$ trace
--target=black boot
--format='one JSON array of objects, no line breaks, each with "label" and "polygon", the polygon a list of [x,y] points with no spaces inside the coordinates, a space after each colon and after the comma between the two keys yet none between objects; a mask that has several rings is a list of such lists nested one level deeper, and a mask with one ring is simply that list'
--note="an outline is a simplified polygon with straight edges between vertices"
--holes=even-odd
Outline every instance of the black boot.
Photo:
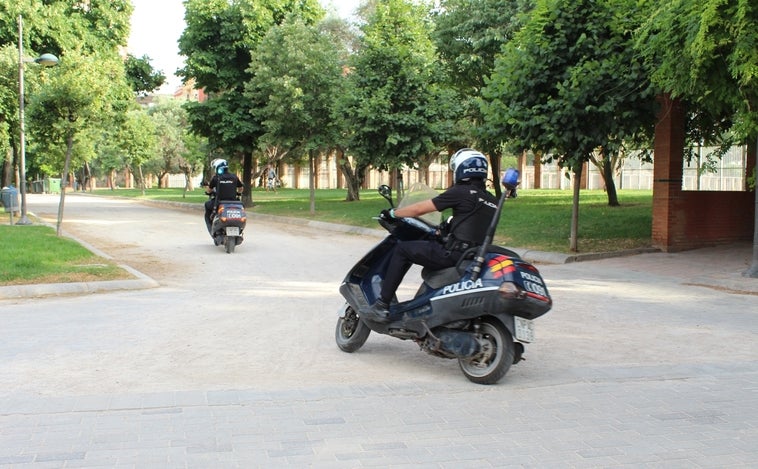
[{"label": "black boot", "polygon": [[382,323],[386,323],[390,322],[389,313],[389,305],[379,298],[370,308],[364,315],[365,318],[372,321]]}]

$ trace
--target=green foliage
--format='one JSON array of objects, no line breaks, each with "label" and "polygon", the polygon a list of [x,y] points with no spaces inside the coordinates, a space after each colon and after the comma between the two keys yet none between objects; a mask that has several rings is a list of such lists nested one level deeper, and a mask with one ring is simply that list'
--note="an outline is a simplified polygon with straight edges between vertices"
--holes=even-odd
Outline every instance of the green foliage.
[{"label": "green foliage", "polygon": [[158,147],[158,135],[154,119],[150,118],[144,110],[140,109],[136,109],[126,113],[126,118],[119,130],[117,137],[124,155],[125,161],[128,167],[134,172],[156,154]]},{"label": "green foliage", "polygon": [[[0,44],[18,44],[18,15],[23,17],[23,41],[25,62],[42,53],[52,53],[60,59],[59,66],[51,70],[44,69],[32,63],[25,66],[25,95],[27,106],[27,173],[61,174],[67,138],[72,137],[72,158],[76,165],[92,159],[97,141],[114,122],[112,114],[104,110],[123,112],[134,99],[127,87],[119,88],[123,83],[124,72],[119,50],[128,39],[132,8],[131,2],[124,0],[105,2],[73,2],[62,0],[0,0]],[[18,149],[18,120],[17,69],[15,74],[6,76],[5,71],[0,71],[0,147]],[[106,90],[95,81],[109,83]],[[4,122],[8,123],[8,133],[4,132]],[[17,65],[17,50],[13,62]]]},{"label": "green foliage", "polygon": [[534,0],[443,0],[440,9],[436,10],[434,18],[435,27],[433,35],[440,57],[448,67],[452,85],[460,89],[464,96],[477,95],[494,69],[495,59],[499,54],[503,45],[510,40],[521,27],[528,13],[533,7]]},{"label": "green foliage", "polygon": [[659,2],[648,21],[643,25],[637,41],[637,46],[654,71],[651,79],[663,91],[688,102],[692,113],[698,119],[688,127],[698,129],[700,138],[707,139],[722,135],[730,128],[741,140],[758,135],[758,31],[755,26],[758,22],[758,4],[753,0],[675,0]]},{"label": "green foliage", "polygon": [[206,139],[189,133],[187,112],[178,101],[171,99],[159,101],[147,111],[153,126],[156,140],[156,147],[145,166],[148,171],[159,176],[172,173],[183,173],[189,179],[195,174],[202,169],[206,159]]},{"label": "green foliage", "polygon": [[73,147],[72,162],[76,167],[93,158],[97,139],[101,132],[119,120],[134,98],[123,78],[123,65],[121,61],[101,56],[85,56],[72,51],[54,69],[46,71],[48,78],[38,93],[31,98],[28,108],[30,147],[36,157],[36,164],[51,174],[59,174],[63,168],[68,139],[72,139]]},{"label": "green foliage", "polygon": [[197,87],[204,88],[210,97],[205,103],[192,103],[186,107],[193,133],[207,138],[210,151],[222,152],[227,159],[243,157],[243,183],[248,187],[251,181],[252,155],[262,134],[262,123],[254,117],[253,110],[266,104],[244,98],[244,87],[252,78],[249,66],[252,60],[252,53],[271,27],[281,23],[290,15],[301,19],[309,24],[321,17],[323,11],[316,0],[185,0],[184,5],[186,27],[179,40],[179,52],[186,57],[185,67],[177,72],[187,80],[194,79]]},{"label": "green foliage", "polygon": [[0,0],[0,44],[18,43],[18,14],[24,17],[24,48],[29,55],[35,57],[42,53],[51,53],[62,59],[69,50],[79,50],[83,55],[97,54],[118,57],[120,46],[125,46],[128,39],[133,6],[129,0],[74,2],[67,0]]},{"label": "green foliage", "polygon": [[154,70],[150,63],[150,58],[146,55],[138,59],[130,54],[126,57],[125,66],[126,80],[132,90],[138,95],[144,96],[153,91],[159,88],[165,83],[166,79],[165,75],[160,71]]},{"label": "green foliage", "polygon": [[262,144],[283,146],[287,149],[305,152],[325,150],[334,140],[334,134],[330,132],[332,109],[340,93],[343,80],[339,59],[340,52],[327,35],[320,33],[316,27],[307,25],[302,20],[294,19],[270,29],[259,45],[251,65],[253,79],[247,84],[245,96],[253,101],[266,104],[253,110],[253,115],[262,122],[265,132],[260,140]]},{"label": "green foliage", "polygon": [[359,159],[381,169],[396,168],[404,164],[414,164],[416,160],[435,149],[435,137],[431,121],[435,117],[430,114],[435,96],[432,84],[436,65],[435,51],[429,35],[429,26],[426,8],[405,0],[390,0],[377,4],[367,23],[363,27],[363,36],[359,53],[355,55],[350,75],[351,93],[345,105],[345,113],[355,129],[350,143],[351,153]]},{"label": "green foliage", "polygon": [[499,135],[510,141],[514,150],[525,148],[554,154],[564,166],[574,168],[588,160],[594,149],[601,147],[612,153],[617,151],[630,141],[648,140],[652,134],[654,119],[654,99],[643,64],[634,55],[631,32],[642,18],[643,10],[635,9],[633,1],[619,0],[605,2],[558,0],[540,0],[527,23],[504,48],[502,56],[498,57],[491,80],[483,91],[482,107],[485,118],[485,133],[493,138]]}]

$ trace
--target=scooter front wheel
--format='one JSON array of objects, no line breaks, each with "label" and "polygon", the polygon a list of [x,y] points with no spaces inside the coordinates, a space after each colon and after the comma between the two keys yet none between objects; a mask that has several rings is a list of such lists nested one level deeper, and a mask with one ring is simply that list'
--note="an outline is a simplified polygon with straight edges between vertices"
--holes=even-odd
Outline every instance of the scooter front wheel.
[{"label": "scooter front wheel", "polygon": [[480,384],[495,384],[506,374],[514,360],[515,346],[511,335],[504,325],[494,318],[483,319],[478,327],[483,339],[483,349],[477,356],[467,359],[459,359],[459,365],[463,373],[470,381]]},{"label": "scooter front wheel", "polygon": [[359,318],[355,310],[351,307],[347,306],[344,317],[338,318],[335,334],[335,339],[338,346],[342,351],[350,353],[355,351],[362,347],[366,341],[371,331],[369,327]]}]

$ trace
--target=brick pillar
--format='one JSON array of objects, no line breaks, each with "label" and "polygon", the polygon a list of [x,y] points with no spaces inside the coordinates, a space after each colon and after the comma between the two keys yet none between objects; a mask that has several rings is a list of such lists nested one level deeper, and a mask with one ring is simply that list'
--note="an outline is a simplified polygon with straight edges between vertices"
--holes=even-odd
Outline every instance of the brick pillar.
[{"label": "brick pillar", "polygon": [[679,100],[675,100],[666,95],[657,97],[660,107],[657,124],[655,128],[654,149],[653,200],[652,229],[652,245],[665,251],[676,250],[677,241],[682,241],[685,234],[683,228],[686,224],[686,212],[682,206],[682,173],[685,136],[685,111],[684,106]]}]

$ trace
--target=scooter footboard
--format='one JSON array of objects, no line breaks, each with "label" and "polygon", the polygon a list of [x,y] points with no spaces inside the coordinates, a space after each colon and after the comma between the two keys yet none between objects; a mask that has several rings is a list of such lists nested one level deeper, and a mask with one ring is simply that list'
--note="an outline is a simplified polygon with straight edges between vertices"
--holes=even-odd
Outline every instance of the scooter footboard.
[{"label": "scooter footboard", "polygon": [[360,288],[360,286],[352,283],[345,282],[340,285],[339,290],[341,294],[348,304],[358,311],[366,308],[369,306]]}]

